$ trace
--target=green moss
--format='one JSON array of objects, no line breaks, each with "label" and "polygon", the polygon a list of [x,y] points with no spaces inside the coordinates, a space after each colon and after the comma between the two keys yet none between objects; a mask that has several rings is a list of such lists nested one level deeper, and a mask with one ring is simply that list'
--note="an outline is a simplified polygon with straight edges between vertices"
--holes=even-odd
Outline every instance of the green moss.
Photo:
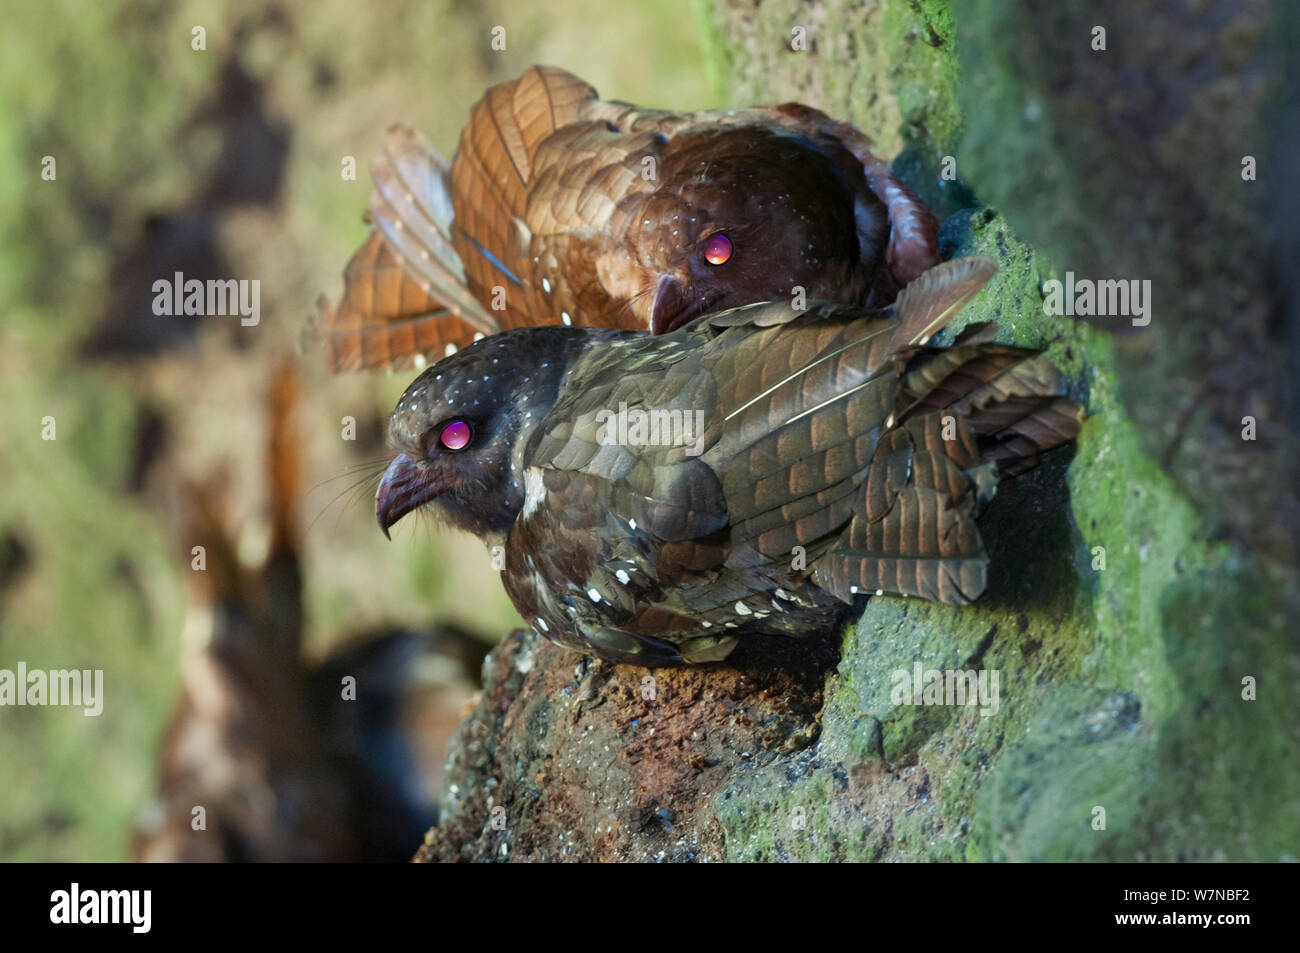
[{"label": "green moss", "polygon": [[902,146],[894,162],[894,170],[942,213],[949,210],[950,202],[966,200],[963,194],[954,199],[941,174],[942,159],[955,153],[962,126],[957,97],[959,81],[959,59],[954,55],[957,39],[956,30],[951,11],[944,0],[893,0],[883,5],[881,45],[889,50],[888,85],[896,100],[901,119]]},{"label": "green moss", "polygon": [[[715,797],[716,816],[727,832],[727,860],[738,861],[858,862],[877,860],[883,855],[883,834],[854,812],[842,797],[850,782],[843,775],[796,764],[775,764],[741,773]],[[798,783],[789,784],[790,777],[798,776]]]},{"label": "green moss", "polygon": [[[1152,759],[1156,781],[1141,804],[1145,827],[1116,840],[1107,854],[1115,857],[1138,856],[1148,860],[1279,860],[1300,858],[1300,740],[1294,726],[1300,723],[1300,703],[1293,689],[1295,667],[1288,668],[1285,648],[1292,644],[1294,627],[1279,610],[1284,587],[1295,587],[1295,574],[1225,548],[1210,554],[1200,570],[1183,572],[1162,591],[1159,608],[1163,625],[1163,653],[1179,688],[1176,707],[1162,725]],[[1257,681],[1257,700],[1246,700],[1242,681],[1249,676]]]}]

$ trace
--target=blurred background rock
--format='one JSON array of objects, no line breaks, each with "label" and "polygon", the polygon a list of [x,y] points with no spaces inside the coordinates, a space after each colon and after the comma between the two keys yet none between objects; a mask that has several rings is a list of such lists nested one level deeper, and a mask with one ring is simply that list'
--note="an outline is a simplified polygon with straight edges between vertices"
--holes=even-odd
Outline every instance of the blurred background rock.
[{"label": "blurred background rock", "polygon": [[[182,625],[195,600],[187,536],[194,486],[220,485],[220,519],[242,571],[256,572],[271,548],[271,482],[266,477],[267,387],[273,365],[296,349],[318,293],[339,294],[342,267],[365,233],[361,218],[370,188],[366,167],[388,123],[401,120],[422,129],[449,156],[470,106],[485,88],[539,61],[575,70],[608,96],[673,108],[706,108],[723,102],[700,48],[701,7],[687,0],[592,7],[582,3],[391,2],[365,8],[340,0],[277,3],[161,2],[88,4],[68,1],[7,7],[0,51],[0,368],[4,399],[0,432],[0,667],[104,669],[105,707],[98,719],[68,708],[9,708],[0,712],[0,860],[110,860],[126,858],[137,818],[166,855],[167,800],[154,800],[162,739],[181,690]],[[303,685],[314,676],[336,685],[340,645],[393,625],[426,640],[436,620],[500,636],[517,620],[479,543],[418,521],[388,545],[374,527],[369,504],[382,454],[382,422],[410,375],[328,377],[312,352],[302,352],[295,423],[302,436],[302,496],[296,508],[300,537]],[[189,278],[259,279],[262,321],[246,328],[236,318],[154,316],[152,281],[180,270]],[[471,697],[472,683],[454,675],[441,683],[442,701],[457,710]],[[506,26],[507,50],[490,50],[490,29]],[[342,440],[343,416],[357,419],[356,441]],[[343,157],[356,157],[356,181],[341,178]],[[57,440],[40,439],[45,416],[55,417]],[[57,179],[41,179],[44,156],[55,157]],[[206,51],[192,50],[193,28],[205,30]]]}]

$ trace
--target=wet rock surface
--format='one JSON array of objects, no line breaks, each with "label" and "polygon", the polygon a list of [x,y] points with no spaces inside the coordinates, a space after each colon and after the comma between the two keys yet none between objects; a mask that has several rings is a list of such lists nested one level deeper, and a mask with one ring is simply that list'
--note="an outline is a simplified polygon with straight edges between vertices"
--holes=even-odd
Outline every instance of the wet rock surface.
[{"label": "wet rock surface", "polygon": [[509,636],[484,663],[485,686],[472,715],[461,728],[448,763],[448,788],[441,805],[442,824],[431,832],[419,854],[420,860],[578,860],[709,861],[725,857],[724,831],[712,811],[713,800],[735,771],[760,771],[814,745],[819,732],[823,680],[835,657],[833,645],[789,644],[772,638],[738,652],[725,664],[692,669],[649,669],[584,659],[523,629]]}]

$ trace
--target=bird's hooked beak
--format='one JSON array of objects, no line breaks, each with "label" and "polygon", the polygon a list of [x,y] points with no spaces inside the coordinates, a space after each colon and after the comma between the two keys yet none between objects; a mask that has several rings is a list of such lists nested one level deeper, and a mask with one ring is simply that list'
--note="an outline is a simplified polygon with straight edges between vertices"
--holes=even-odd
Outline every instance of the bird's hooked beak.
[{"label": "bird's hooked beak", "polygon": [[375,508],[377,522],[386,538],[390,538],[389,529],[405,515],[434,499],[449,487],[433,475],[425,472],[406,454],[399,454],[392,462],[384,473],[376,493]]},{"label": "bird's hooked beak", "polygon": [[667,333],[684,325],[694,318],[705,312],[710,302],[693,298],[688,295],[685,284],[682,279],[671,275],[666,275],[659,280],[653,301],[651,313],[651,332],[656,335]]}]

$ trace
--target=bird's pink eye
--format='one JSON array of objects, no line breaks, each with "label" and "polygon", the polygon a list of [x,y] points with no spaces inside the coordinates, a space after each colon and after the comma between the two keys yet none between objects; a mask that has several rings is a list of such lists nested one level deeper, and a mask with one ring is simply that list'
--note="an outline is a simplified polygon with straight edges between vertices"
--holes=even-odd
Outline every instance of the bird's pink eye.
[{"label": "bird's pink eye", "polygon": [[714,266],[726,263],[732,255],[733,249],[731,240],[724,234],[718,233],[710,238],[705,249],[705,259]]},{"label": "bird's pink eye", "polygon": [[441,432],[440,441],[445,448],[455,451],[463,449],[470,441],[472,434],[471,429],[468,424],[462,421],[456,421],[447,425]]}]

